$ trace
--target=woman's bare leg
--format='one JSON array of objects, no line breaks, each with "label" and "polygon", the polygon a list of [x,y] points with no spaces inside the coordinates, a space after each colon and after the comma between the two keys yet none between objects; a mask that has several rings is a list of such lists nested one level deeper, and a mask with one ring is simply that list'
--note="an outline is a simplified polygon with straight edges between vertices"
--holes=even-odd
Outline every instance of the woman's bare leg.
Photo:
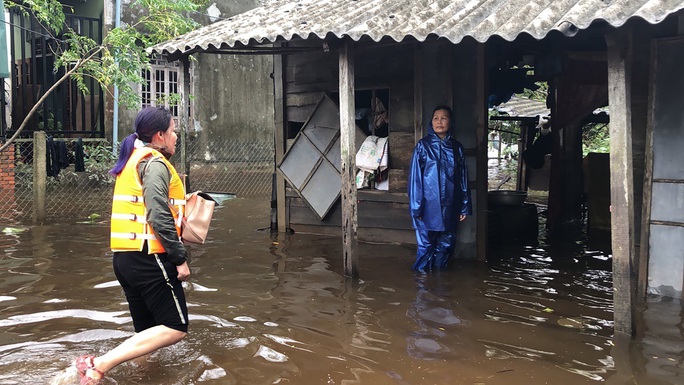
[{"label": "woman's bare leg", "polygon": [[[184,338],[187,333],[170,328],[162,325],[158,325],[135,334],[107,353],[94,359],[95,368],[100,372],[105,373],[120,364],[153,352],[163,347],[175,344]],[[86,374],[92,378],[98,378],[99,374],[91,370]]]}]

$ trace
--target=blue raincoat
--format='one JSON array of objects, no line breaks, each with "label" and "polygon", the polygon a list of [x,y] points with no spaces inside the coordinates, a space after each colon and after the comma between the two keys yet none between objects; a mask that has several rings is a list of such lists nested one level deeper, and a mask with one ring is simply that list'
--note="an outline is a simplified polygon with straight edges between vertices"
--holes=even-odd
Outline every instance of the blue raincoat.
[{"label": "blue raincoat", "polygon": [[410,211],[417,238],[418,247],[414,269],[420,271],[430,270],[434,267],[442,268],[446,267],[455,242],[455,234],[461,214],[472,215],[472,206],[468,184],[468,176],[465,156],[462,144],[452,137],[453,123],[443,140],[436,135],[430,122],[427,135],[416,144],[411,164],[408,185],[408,191]]}]

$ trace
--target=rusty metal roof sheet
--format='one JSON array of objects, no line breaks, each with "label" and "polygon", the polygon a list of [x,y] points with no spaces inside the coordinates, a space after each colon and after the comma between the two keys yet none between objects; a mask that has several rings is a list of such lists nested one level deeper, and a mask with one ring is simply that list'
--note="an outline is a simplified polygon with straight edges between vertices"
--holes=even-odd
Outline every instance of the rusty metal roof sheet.
[{"label": "rusty metal roof sheet", "polygon": [[297,36],[305,39],[313,35],[323,38],[330,33],[338,37],[348,36],[357,41],[365,36],[377,41],[385,37],[400,41],[409,35],[422,42],[430,35],[440,36],[457,44],[467,35],[482,43],[495,35],[511,41],[524,32],[538,39],[542,39],[552,30],[571,32],[586,28],[595,20],[604,20],[612,26],[620,26],[633,17],[639,17],[653,24],[661,22],[667,16],[684,8],[684,0],[296,0],[272,0],[257,8],[201,28],[175,39],[153,47],[154,52],[171,54],[186,53],[190,51],[207,51],[244,45],[274,42],[278,39],[290,40]]}]

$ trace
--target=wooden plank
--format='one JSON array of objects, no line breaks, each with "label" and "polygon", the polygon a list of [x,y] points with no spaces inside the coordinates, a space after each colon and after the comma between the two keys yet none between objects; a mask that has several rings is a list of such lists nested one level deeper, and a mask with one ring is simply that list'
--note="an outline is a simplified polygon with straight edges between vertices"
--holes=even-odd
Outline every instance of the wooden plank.
[{"label": "wooden plank", "polygon": [[[390,192],[379,190],[363,189],[361,190],[357,190],[357,200],[361,202],[380,202],[395,203],[408,204],[408,196],[406,192]],[[287,192],[287,197],[300,197],[294,189],[288,187]]]},{"label": "wooden plank", "polygon": [[378,202],[401,203],[408,204],[408,196],[405,191],[399,192],[390,192],[378,190],[358,190],[357,194],[359,201],[374,202]]},{"label": "wooden plank", "polygon": [[341,161],[341,167],[342,189],[341,187],[343,257],[346,276],[353,277],[358,276],[358,235],[357,194],[355,180],[355,156],[356,152],[355,137],[356,128],[355,124],[354,71],[354,55],[353,40],[345,38],[339,51],[339,80]]},{"label": "wooden plank", "polygon": [[[392,229],[413,230],[412,225],[409,215],[408,203],[404,203],[376,201],[369,201],[359,200],[358,205],[358,228],[381,228]],[[298,198],[291,198],[290,210],[291,214],[290,223],[292,227],[301,224],[325,227],[340,227],[341,220],[341,210],[339,201],[333,206],[326,217],[321,221],[302,199]]]},{"label": "wooden plank", "polygon": [[395,168],[409,170],[413,151],[415,145],[415,133],[397,132],[389,132],[389,163]]},{"label": "wooden plank", "polygon": [[302,55],[303,58],[307,58],[308,60],[299,62],[294,64],[294,81],[295,85],[299,85],[336,82],[338,74],[336,70],[337,58],[331,53],[325,53],[321,51],[320,53]]},{"label": "wooden plank", "polygon": [[[390,101],[388,106],[385,106],[389,109],[390,117],[390,128],[391,133],[404,133],[413,135],[414,131],[414,102],[413,98],[414,92],[414,87],[413,82],[408,82],[403,79],[397,78],[395,83],[389,85],[390,95],[389,93]],[[389,156],[392,156],[391,151]],[[389,164],[392,164],[391,159]]]},{"label": "wooden plank", "polygon": [[388,175],[389,181],[389,192],[403,192],[407,191],[409,172],[408,168],[404,169],[389,169]]},{"label": "wooden plank", "polygon": [[[285,139],[286,137],[285,114],[283,91],[283,72],[285,64],[283,55],[273,55],[273,62],[274,86],[274,134],[275,156],[275,165],[281,164],[286,148]],[[289,224],[286,214],[285,179],[281,173],[276,172],[276,186],[277,214],[278,232],[286,232]],[[285,46],[286,42],[280,45]]]},{"label": "wooden plank", "polygon": [[606,36],[608,52],[608,71],[609,103],[611,111],[610,137],[611,205],[611,235],[613,258],[614,329],[616,333],[633,334],[634,328],[635,303],[631,261],[634,253],[633,235],[634,229],[633,174],[631,131],[631,91],[630,86],[631,36],[630,32],[619,31]]},{"label": "wooden plank", "polygon": [[285,105],[289,107],[314,106],[316,106],[320,100],[322,96],[322,92],[301,92],[299,93],[289,93],[284,95],[285,99]]},{"label": "wooden plank", "polygon": [[295,228],[297,224],[302,224],[325,227],[334,227],[338,228],[337,233],[339,234],[341,230],[340,225],[342,222],[340,206],[339,201],[335,203],[323,220],[322,221],[301,197],[294,197],[290,199],[290,214],[289,223],[290,227]]},{"label": "wooden plank", "polygon": [[[392,229],[364,228],[359,228],[359,241],[378,243],[386,243],[409,244],[415,245],[416,241],[415,230],[413,229],[408,230]],[[412,252],[407,250],[407,267],[414,257]]]},{"label": "wooden plank", "polygon": [[[358,234],[359,241],[375,243],[385,243],[408,244],[415,245],[415,234],[414,230],[396,230],[388,229],[366,228],[360,228]],[[296,233],[324,235],[329,236],[339,236],[339,229],[335,227],[325,227],[305,225],[298,225],[294,225],[292,230]],[[413,254],[407,250],[407,260],[411,260]]]},{"label": "wooden plank", "polygon": [[394,229],[413,230],[412,223],[409,214],[409,209],[408,204],[381,202],[367,202],[361,201],[358,203],[359,217],[359,228],[377,228]]}]

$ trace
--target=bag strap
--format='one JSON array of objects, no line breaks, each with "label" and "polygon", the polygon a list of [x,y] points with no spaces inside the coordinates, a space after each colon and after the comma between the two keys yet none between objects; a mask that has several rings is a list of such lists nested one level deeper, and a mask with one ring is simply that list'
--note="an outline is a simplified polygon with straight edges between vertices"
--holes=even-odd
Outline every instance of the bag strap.
[{"label": "bag strap", "polygon": [[[153,161],[163,158],[159,155],[156,156],[149,156],[143,159],[147,159],[147,163],[146,163],[141,176],[141,183],[143,182],[142,178],[147,174],[149,166],[150,166]],[[167,167],[165,163],[161,162],[165,167]],[[168,172],[168,167],[167,170]]]}]

